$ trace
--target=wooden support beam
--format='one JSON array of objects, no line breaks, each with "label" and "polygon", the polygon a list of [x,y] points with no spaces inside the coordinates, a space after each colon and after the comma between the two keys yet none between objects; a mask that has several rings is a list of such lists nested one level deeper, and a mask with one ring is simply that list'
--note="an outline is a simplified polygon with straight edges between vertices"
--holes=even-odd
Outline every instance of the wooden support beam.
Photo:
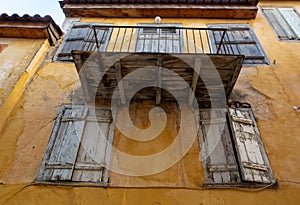
[{"label": "wooden support beam", "polygon": [[162,76],[161,72],[162,68],[161,67],[162,63],[161,62],[161,58],[159,58],[157,64],[157,80],[156,95],[156,103],[157,105],[160,104],[161,100],[161,80]]},{"label": "wooden support beam", "polygon": [[63,7],[64,14],[68,17],[110,17],[117,18],[124,17],[129,18],[133,17],[144,18],[152,18],[155,16],[159,16],[163,18],[204,18],[247,19],[255,19],[258,9],[256,6],[248,5],[200,5],[194,4],[190,5],[186,4],[113,4],[70,4],[66,3]]},{"label": "wooden support beam", "polygon": [[116,72],[116,76],[118,84],[118,87],[121,99],[121,103],[124,104],[126,103],[126,99],[123,85],[122,80],[122,74],[121,63],[119,62],[118,61],[115,65]]},{"label": "wooden support beam", "polygon": [[199,76],[200,72],[201,60],[201,58],[196,58],[195,61],[194,69],[193,74],[191,85],[191,90],[189,94],[189,98],[188,101],[189,105],[192,105],[194,97],[194,96],[196,89]]}]

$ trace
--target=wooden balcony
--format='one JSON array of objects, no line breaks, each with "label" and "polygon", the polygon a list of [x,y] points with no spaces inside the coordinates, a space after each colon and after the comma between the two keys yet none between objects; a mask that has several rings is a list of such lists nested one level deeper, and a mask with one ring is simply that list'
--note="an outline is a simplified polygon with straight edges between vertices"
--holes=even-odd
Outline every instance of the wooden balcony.
[{"label": "wooden balcony", "polygon": [[[244,56],[238,53],[228,44],[222,42],[228,37],[225,29],[170,27],[140,26],[95,26],[93,29],[96,42],[96,50],[93,43],[84,46],[84,49],[80,50],[72,51],[73,58],[81,81],[86,100],[89,103],[99,99],[111,99],[116,88],[118,92],[115,99],[121,103],[125,103],[132,99],[146,100],[153,99],[158,105],[161,100],[175,100],[174,92],[176,95],[176,99],[185,100],[191,105],[194,101],[191,95],[195,94],[197,102],[203,107],[209,107],[213,103],[222,103],[228,98],[239,74],[243,62]],[[139,77],[128,78],[122,79],[137,70],[144,68],[140,73]],[[103,42],[103,39],[107,39],[108,32],[110,35],[109,42]],[[142,88],[137,90],[132,98],[131,93],[138,88]],[[170,71],[179,76],[179,78],[168,72],[166,70]],[[216,46],[211,42],[219,42]],[[179,82],[183,80],[185,83]]]}]

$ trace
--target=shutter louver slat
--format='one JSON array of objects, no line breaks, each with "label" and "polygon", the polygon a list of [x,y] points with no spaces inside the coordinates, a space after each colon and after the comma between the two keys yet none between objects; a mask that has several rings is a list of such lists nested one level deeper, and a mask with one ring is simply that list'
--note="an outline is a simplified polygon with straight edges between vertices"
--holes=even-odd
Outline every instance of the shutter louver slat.
[{"label": "shutter louver slat", "polygon": [[233,137],[235,144],[239,161],[241,172],[241,176],[244,181],[256,182],[267,183],[271,183],[272,179],[268,161],[263,147],[253,114],[251,108],[228,108],[229,116],[231,124]]}]

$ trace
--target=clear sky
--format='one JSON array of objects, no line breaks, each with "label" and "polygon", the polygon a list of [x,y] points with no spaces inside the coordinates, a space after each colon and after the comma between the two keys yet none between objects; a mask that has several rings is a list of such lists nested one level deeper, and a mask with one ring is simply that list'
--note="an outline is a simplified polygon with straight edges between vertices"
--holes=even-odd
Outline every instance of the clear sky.
[{"label": "clear sky", "polygon": [[32,16],[36,14],[38,14],[42,16],[49,15],[53,18],[56,23],[61,26],[63,22],[64,18],[64,15],[61,8],[60,7],[58,0],[0,0],[0,14],[5,13],[9,15],[11,15],[15,13],[19,14],[21,16],[25,14],[28,14]]}]

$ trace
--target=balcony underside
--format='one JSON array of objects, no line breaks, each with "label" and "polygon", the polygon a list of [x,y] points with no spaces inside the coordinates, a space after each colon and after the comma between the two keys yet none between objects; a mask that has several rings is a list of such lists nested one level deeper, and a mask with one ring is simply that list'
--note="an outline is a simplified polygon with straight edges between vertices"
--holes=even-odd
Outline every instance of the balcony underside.
[{"label": "balcony underside", "polygon": [[258,10],[255,4],[251,4],[239,5],[226,3],[222,4],[102,4],[90,4],[86,3],[78,4],[66,3],[62,5],[62,7],[64,12],[67,17],[111,17],[118,18],[125,17],[150,18],[154,18],[155,16],[159,16],[163,18],[216,18],[239,19],[254,19],[256,16]]},{"label": "balcony underside", "polygon": [[[203,107],[209,107],[213,103],[220,103],[228,98],[238,77],[243,61],[244,56],[236,55],[220,55],[212,54],[208,55],[202,54],[177,54],[147,53],[118,53],[96,52],[73,51],[73,56],[85,96],[86,101],[89,103],[99,99],[112,99],[113,93],[116,89],[116,95],[113,99],[123,103],[127,102],[132,99],[141,100],[155,100],[158,105],[161,100],[175,100],[175,96],[170,93],[176,94],[176,100],[185,100],[191,104],[195,102],[191,96],[192,95],[196,97],[198,103]],[[165,71],[171,71],[180,76],[179,78]],[[139,91],[131,98],[130,93],[135,90]],[[140,69],[143,70],[138,73],[134,73]],[[195,71],[199,70],[199,75]],[[131,77],[127,78],[131,73]],[[182,80],[187,83],[182,83]]]}]

